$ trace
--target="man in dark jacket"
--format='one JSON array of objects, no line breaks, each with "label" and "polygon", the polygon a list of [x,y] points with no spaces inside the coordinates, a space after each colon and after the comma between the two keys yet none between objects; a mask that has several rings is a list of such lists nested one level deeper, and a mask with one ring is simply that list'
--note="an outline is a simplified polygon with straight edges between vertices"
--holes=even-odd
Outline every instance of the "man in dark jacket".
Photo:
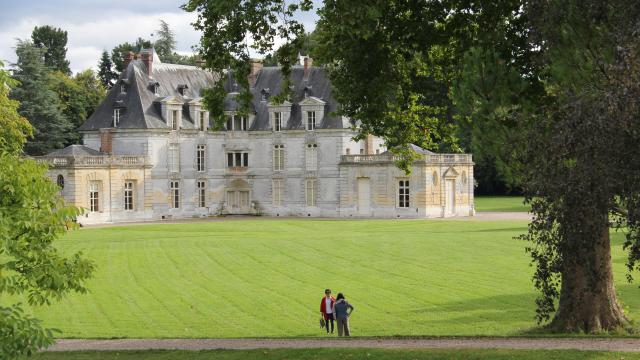
[{"label": "man in dark jacket", "polygon": [[339,293],[337,296],[336,301],[334,305],[334,315],[337,321],[338,333],[339,337],[344,336],[350,336],[349,321],[349,317],[355,308],[347,302],[343,294]]}]

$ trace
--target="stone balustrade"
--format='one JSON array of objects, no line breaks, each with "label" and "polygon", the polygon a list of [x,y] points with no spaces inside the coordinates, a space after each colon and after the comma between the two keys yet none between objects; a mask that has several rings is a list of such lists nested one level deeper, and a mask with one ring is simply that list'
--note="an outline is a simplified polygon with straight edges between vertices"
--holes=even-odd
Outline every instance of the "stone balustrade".
[{"label": "stone balustrade", "polygon": [[[385,154],[373,154],[369,155],[341,155],[341,163],[346,164],[359,164],[386,163],[398,161],[402,158],[400,156]],[[430,154],[428,155],[422,155],[415,161],[423,161],[429,163],[463,164],[468,164],[472,163],[472,154]]]},{"label": "stone balustrade", "polygon": [[40,163],[45,164],[52,168],[61,167],[98,167],[121,166],[149,166],[150,164],[146,156],[123,155],[106,155],[102,156],[87,156],[79,157],[67,156],[51,157],[47,156],[35,157],[35,160]]}]

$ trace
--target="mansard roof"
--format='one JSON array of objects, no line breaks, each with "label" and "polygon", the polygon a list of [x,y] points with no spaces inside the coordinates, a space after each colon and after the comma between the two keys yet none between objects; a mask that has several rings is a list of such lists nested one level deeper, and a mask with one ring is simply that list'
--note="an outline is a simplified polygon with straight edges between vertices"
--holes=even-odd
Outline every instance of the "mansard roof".
[{"label": "mansard roof", "polygon": [[[194,119],[191,119],[188,105],[198,101],[201,97],[204,89],[212,87],[219,77],[199,67],[161,63],[156,55],[151,65],[152,71],[151,76],[147,75],[147,69],[143,60],[131,60],[118,82],[108,93],[105,99],[79,129],[81,131],[94,131],[113,126],[113,114],[115,108],[122,108],[118,128],[129,129],[170,129],[160,111],[163,104],[182,104],[182,128],[196,128]],[[330,83],[324,69],[317,67],[309,68],[305,77],[304,66],[293,66],[291,78],[293,96],[290,105],[290,117],[286,129],[304,129],[301,105],[323,106],[323,119],[317,119],[317,128],[321,129],[342,128],[349,127],[349,124],[343,124],[342,117],[334,114],[338,109],[338,104],[332,96]],[[255,83],[251,90],[253,97],[250,109],[256,116],[249,130],[270,130],[269,111],[270,98],[279,94],[283,76],[279,67],[265,67],[260,70]],[[225,111],[237,111],[240,107],[236,98],[239,91],[231,73],[227,73],[224,78],[227,95],[224,104]],[[122,93],[119,84],[125,84],[126,92]],[[263,93],[268,97],[263,102]],[[157,95],[154,91],[156,85],[158,89]]]},{"label": "mansard roof", "polygon": [[[117,128],[134,129],[170,129],[161,114],[161,101],[179,104],[184,104],[201,97],[203,89],[212,86],[217,78],[210,72],[194,66],[167,64],[161,63],[156,55],[151,65],[152,71],[151,76],[147,75],[147,69],[142,60],[132,60],[124,71],[118,83],[126,83],[126,92],[122,93],[119,86],[114,86],[108,93],[105,99],[79,129],[81,131],[94,131],[99,129],[112,127],[113,119],[113,109],[117,107],[124,108]],[[183,107],[183,127],[188,128],[195,127],[194,122],[191,118],[187,107]],[[180,93],[179,89],[183,84],[188,86],[184,91],[184,95]],[[157,95],[153,92],[155,84],[159,85]]]}]

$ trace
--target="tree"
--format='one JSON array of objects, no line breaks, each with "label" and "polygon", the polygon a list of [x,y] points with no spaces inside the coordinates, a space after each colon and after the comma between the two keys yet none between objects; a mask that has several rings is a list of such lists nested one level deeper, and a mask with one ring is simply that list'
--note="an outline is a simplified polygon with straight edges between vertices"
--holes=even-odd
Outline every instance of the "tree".
[{"label": "tree", "polygon": [[93,112],[105,95],[105,89],[95,76],[92,70],[86,70],[79,73],[74,77],[70,77],[63,73],[59,72],[53,72],[48,75],[48,87],[57,94],[59,101],[59,109],[72,125],[72,129],[67,135],[66,144],[73,144],[81,142],[81,135],[74,130],[80,127]]},{"label": "tree", "polygon": [[55,70],[60,71],[66,74],[71,74],[69,66],[69,62],[66,58],[68,36],[66,31],[59,28],[55,28],[48,25],[38,27],[37,25],[32,32],[32,41],[35,46],[46,49],[44,56],[44,62],[46,66],[55,71]]},{"label": "tree", "polygon": [[[0,253],[0,294],[26,296],[30,304],[37,305],[49,304],[51,300],[57,300],[70,291],[85,292],[83,284],[93,271],[93,264],[85,259],[78,253],[69,258],[61,257],[52,242],[65,232],[79,213],[79,209],[65,206],[59,195],[59,189],[45,175],[46,168],[29,159],[20,156],[24,142],[31,133],[29,122],[17,112],[19,103],[8,98],[9,88],[18,84],[4,70],[0,70]],[[40,321],[24,314],[20,304],[8,304],[4,302],[0,307],[0,358],[9,359],[30,355],[52,343],[54,330],[42,328]]]},{"label": "tree", "polygon": [[68,118],[62,113],[60,100],[54,91],[49,88],[49,75],[43,60],[45,49],[38,48],[29,42],[19,41],[16,48],[17,60],[13,74],[14,78],[19,81],[19,85],[12,89],[11,97],[20,102],[19,113],[29,120],[34,129],[34,136],[26,143],[25,150],[28,155],[41,155],[64,146],[73,127]]},{"label": "tree", "polygon": [[103,86],[107,89],[110,89],[113,85],[118,76],[116,72],[114,72],[113,68],[114,66],[112,62],[108,52],[104,50],[101,57],[98,67],[99,67],[98,73],[98,77]]},{"label": "tree", "polygon": [[[521,238],[530,242],[528,249],[535,267],[534,284],[541,294],[537,301],[539,322],[551,319],[550,328],[559,331],[612,332],[628,324],[616,298],[611,267],[609,229],[614,225],[626,230],[625,248],[629,251],[628,270],[640,269],[640,174],[638,112],[640,61],[635,19],[640,15],[640,4],[621,0],[555,0],[472,2],[446,1],[428,2],[325,0],[318,25],[320,57],[325,61],[342,113],[359,122],[361,132],[383,136],[389,145],[402,146],[413,141],[435,148],[456,140],[450,128],[468,123],[474,146],[484,147],[502,174],[520,178],[534,214],[528,233]],[[252,1],[216,1],[216,7],[205,1],[191,0],[185,8],[200,12],[196,28],[202,30],[201,50],[209,67],[219,72],[225,64],[247,60],[242,55],[246,36],[256,36],[261,50],[273,45],[259,34],[274,34],[280,27],[269,21],[281,13],[281,1],[260,1],[260,11],[243,11],[250,6],[258,6]],[[411,154],[401,153],[410,161]],[[499,163],[510,169],[499,169]]]},{"label": "tree", "polygon": [[160,20],[160,28],[156,32],[157,37],[158,35],[158,40],[155,41],[154,46],[155,50],[158,55],[163,61],[171,57],[175,51],[176,43],[175,37],[173,31],[169,27],[168,22],[167,24],[164,20]]},{"label": "tree", "polygon": [[111,55],[111,59],[115,67],[116,72],[119,74],[124,70],[124,55],[130,52],[138,53],[142,49],[151,48],[152,46],[151,41],[140,38],[138,38],[134,44],[127,42],[118,45],[112,49]]}]

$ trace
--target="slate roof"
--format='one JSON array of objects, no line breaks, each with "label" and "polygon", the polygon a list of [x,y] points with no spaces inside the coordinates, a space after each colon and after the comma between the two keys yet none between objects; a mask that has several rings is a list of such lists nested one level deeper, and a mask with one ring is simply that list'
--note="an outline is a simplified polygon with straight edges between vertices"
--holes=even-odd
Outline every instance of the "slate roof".
[{"label": "slate roof", "polygon": [[100,156],[105,154],[101,152],[87,147],[83,145],[71,145],[61,149],[55,150],[44,156],[51,157],[70,157],[95,156]]},{"label": "slate roof", "polygon": [[[140,60],[132,60],[118,81],[95,111],[79,129],[81,131],[96,131],[102,128],[110,128],[113,124],[113,108],[123,108],[117,128],[130,129],[170,129],[166,122],[162,117],[160,101],[170,98],[183,103],[182,128],[195,128],[194,120],[190,118],[187,103],[201,97],[203,89],[213,86],[219,77],[199,67],[161,63],[154,53],[151,76],[148,76],[145,64]],[[299,102],[305,98],[305,89],[308,96],[317,98],[325,102],[323,119],[317,119],[317,128],[323,129],[334,128],[343,128],[342,118],[333,113],[338,109],[338,105],[331,95],[331,86],[325,71],[321,68],[313,67],[309,70],[309,76],[304,79],[304,67],[295,65],[292,70],[293,98],[290,119],[285,129],[304,129]],[[253,94],[251,110],[256,116],[249,130],[270,130],[267,101],[262,101],[262,92],[268,92],[268,98],[280,93],[280,84],[284,81],[279,67],[263,67],[256,80],[255,86],[250,89]],[[235,98],[239,90],[231,74],[226,74],[223,81],[228,94],[224,104],[226,110],[234,111],[239,109],[239,105]],[[125,83],[126,93],[120,93],[120,83]],[[158,95],[154,95],[153,86],[157,83],[159,87]],[[184,95],[179,92],[179,87],[186,84]]]}]

